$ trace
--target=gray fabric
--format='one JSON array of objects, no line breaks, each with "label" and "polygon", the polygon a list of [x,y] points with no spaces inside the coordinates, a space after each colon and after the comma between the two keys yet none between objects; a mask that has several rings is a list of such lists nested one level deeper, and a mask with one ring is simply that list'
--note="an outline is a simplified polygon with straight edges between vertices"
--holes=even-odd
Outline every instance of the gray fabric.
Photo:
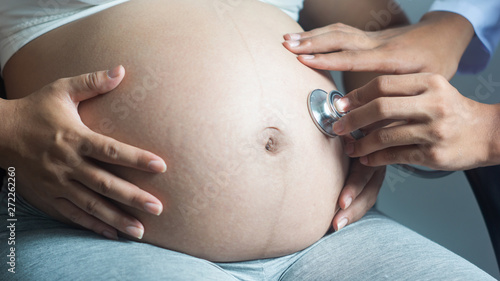
[{"label": "gray fabric", "polygon": [[10,246],[6,244],[11,231],[7,228],[7,197],[5,191],[2,194],[0,242],[2,246],[0,280],[216,280],[220,281],[255,280],[445,280],[495,280],[467,261],[438,245],[387,218],[376,211],[371,211],[361,220],[335,233],[327,235],[307,249],[284,257],[232,263],[215,263],[151,245],[121,239],[117,241],[108,240],[86,230],[74,228],[53,220],[17,196],[16,201],[16,216],[15,245],[16,263],[15,274],[8,272],[9,265],[7,264]]}]

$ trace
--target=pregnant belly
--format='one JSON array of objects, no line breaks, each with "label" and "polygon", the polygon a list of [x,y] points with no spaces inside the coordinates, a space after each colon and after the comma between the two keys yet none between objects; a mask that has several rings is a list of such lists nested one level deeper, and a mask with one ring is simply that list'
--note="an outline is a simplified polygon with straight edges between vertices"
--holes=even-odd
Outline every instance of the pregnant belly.
[{"label": "pregnant belly", "polygon": [[121,85],[111,93],[81,104],[80,113],[83,121],[92,129],[122,141],[154,152],[166,160],[169,170],[160,176],[119,167],[107,166],[113,172],[157,196],[164,204],[163,215],[156,217],[124,207],[145,225],[144,241],[163,247],[215,261],[231,261],[271,257],[288,254],[307,247],[323,236],[329,227],[346,173],[347,160],[341,151],[340,140],[326,138],[316,128],[307,113],[306,95],[315,88],[330,90],[336,87],[328,77],[304,66],[281,46],[282,34],[302,30],[295,22],[277,8],[255,1],[238,1],[232,6],[222,1],[170,1],[151,0],[128,2],[51,31],[27,45],[9,61],[4,71],[10,98],[21,97],[56,79],[124,64],[127,74]]}]

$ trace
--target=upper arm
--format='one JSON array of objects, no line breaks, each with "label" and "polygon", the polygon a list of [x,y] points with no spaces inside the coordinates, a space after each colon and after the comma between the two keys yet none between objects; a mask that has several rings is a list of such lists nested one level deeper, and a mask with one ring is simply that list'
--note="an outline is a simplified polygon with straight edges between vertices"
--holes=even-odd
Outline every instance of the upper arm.
[{"label": "upper arm", "polygon": [[388,28],[386,27],[408,24],[409,22],[405,14],[399,6],[394,0],[305,0],[303,9],[300,14],[300,18],[299,22],[303,28],[307,30],[339,22],[364,30],[373,31]]}]

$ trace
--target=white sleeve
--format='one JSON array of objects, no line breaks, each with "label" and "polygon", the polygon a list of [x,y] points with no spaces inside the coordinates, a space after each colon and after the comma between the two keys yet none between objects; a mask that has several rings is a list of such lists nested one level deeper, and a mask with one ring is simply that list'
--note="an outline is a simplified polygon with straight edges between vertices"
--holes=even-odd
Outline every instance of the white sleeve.
[{"label": "white sleeve", "polygon": [[459,73],[476,73],[484,69],[487,65],[500,40],[500,0],[436,0],[431,7],[430,11],[444,11],[456,13],[466,18],[473,26],[475,33],[473,38],[461,59],[458,70]]}]

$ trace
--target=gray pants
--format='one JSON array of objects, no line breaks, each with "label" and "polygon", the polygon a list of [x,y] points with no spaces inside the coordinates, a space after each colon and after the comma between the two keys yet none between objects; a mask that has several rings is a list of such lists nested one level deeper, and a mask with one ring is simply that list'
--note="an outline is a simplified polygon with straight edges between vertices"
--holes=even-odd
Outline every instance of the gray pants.
[{"label": "gray pants", "polygon": [[[16,198],[15,221],[8,221],[6,193],[2,191],[0,208],[1,222],[0,240],[1,248],[1,280],[218,280],[298,280],[302,281],[319,280],[494,280],[492,277],[464,259],[375,211],[370,211],[363,219],[335,233],[329,234],[308,248],[284,257],[229,263],[214,263],[177,252],[142,243],[121,239],[117,241],[108,240],[86,230],[79,229],[57,222],[27,203],[20,196]],[[14,273],[7,271],[15,265]],[[8,241],[15,241],[15,245],[8,245]],[[15,247],[13,256],[11,247]],[[14,258],[15,264],[9,262]]]}]

